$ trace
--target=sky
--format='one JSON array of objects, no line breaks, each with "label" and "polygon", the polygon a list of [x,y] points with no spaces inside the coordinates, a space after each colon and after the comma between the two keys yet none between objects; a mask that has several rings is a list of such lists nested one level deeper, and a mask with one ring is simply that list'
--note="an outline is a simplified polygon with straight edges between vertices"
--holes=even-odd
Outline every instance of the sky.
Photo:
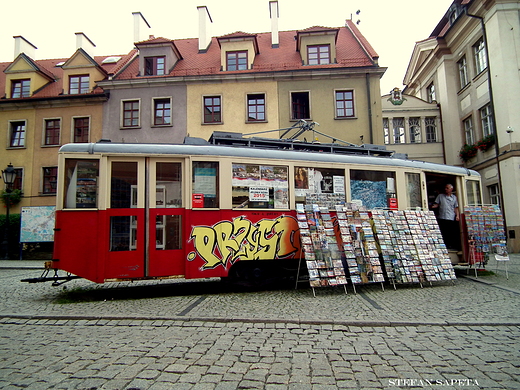
[{"label": "sky", "polygon": [[[38,0],[26,0],[22,2],[11,1],[4,4],[2,21],[0,25],[0,62],[11,62],[14,56],[14,36],[22,36],[38,48],[35,52],[34,59],[69,58],[76,50],[76,32],[82,32],[96,45],[95,55],[107,55],[127,54],[133,47],[133,12],[140,12],[151,27],[144,36],[152,35],[171,39],[194,38],[198,37],[198,15],[197,6],[207,6],[212,19],[211,36],[219,36],[238,31],[252,33],[269,32],[271,28],[269,0],[183,0],[157,1],[128,0],[122,1],[92,0],[83,3],[61,0],[49,2]],[[388,93],[395,87],[403,88],[402,83],[415,43],[427,39],[454,0],[363,0],[321,0],[317,1],[279,0],[279,31],[304,29],[313,26],[342,27],[346,19],[359,20],[358,28],[379,55],[379,65],[388,68],[381,81],[381,95]]]}]

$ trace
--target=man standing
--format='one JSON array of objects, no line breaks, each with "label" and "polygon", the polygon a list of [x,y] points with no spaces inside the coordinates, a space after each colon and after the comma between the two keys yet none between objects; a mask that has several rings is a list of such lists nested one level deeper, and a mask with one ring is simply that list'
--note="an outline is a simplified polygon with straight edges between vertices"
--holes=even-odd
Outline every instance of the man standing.
[{"label": "man standing", "polygon": [[444,194],[439,194],[431,208],[439,208],[438,219],[440,229],[444,239],[444,241],[448,249],[455,249],[460,250],[459,218],[460,219],[459,207],[456,195],[452,193],[454,188],[452,184],[446,184]]}]

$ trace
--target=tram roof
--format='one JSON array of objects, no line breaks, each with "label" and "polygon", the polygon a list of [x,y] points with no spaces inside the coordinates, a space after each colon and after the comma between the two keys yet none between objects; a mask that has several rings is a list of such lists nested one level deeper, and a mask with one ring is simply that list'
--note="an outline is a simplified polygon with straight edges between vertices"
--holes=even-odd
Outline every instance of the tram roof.
[{"label": "tram roof", "polygon": [[322,148],[296,149],[280,149],[267,148],[256,145],[240,145],[232,144],[220,145],[212,144],[200,139],[200,141],[191,141],[191,143],[177,144],[129,143],[116,143],[104,140],[96,143],[72,143],[64,145],[60,148],[60,153],[83,153],[108,155],[115,154],[142,155],[148,156],[169,155],[215,156],[222,157],[259,158],[270,160],[287,160],[370,165],[376,166],[378,165],[420,169],[428,171],[459,175],[480,176],[479,172],[466,168],[422,161],[394,157],[387,155],[380,155],[343,150],[339,151],[330,148],[330,144],[321,144]]}]

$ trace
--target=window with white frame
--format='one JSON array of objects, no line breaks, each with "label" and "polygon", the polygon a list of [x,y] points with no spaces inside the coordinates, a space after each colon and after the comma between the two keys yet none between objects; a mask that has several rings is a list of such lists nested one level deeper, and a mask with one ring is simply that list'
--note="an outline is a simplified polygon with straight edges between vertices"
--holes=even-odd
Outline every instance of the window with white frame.
[{"label": "window with white frame", "polygon": [[427,94],[427,101],[430,103],[436,101],[435,86],[432,82],[427,88],[426,90]]},{"label": "window with white frame", "polygon": [[472,117],[471,116],[463,120],[463,124],[466,144],[471,145],[473,144],[475,140],[474,133]]},{"label": "window with white frame", "polygon": [[492,119],[491,105],[489,104],[479,109],[480,113],[482,128],[483,136],[486,137],[491,135],[494,134]]},{"label": "window with white frame", "polygon": [[266,121],[266,105],[265,94],[247,94],[247,122],[261,122]]},{"label": "window with white frame", "polygon": [[460,89],[464,88],[469,82],[467,66],[466,57],[464,56],[457,62],[459,74]]},{"label": "window with white frame", "polygon": [[487,186],[490,202],[492,204],[498,205],[500,206],[501,204],[500,193],[498,184],[495,184]]},{"label": "window with white frame", "polygon": [[56,194],[57,172],[57,167],[43,167],[43,178],[42,193],[45,194]]},{"label": "window with white frame", "polygon": [[246,70],[248,69],[248,51],[231,51],[226,53],[226,67],[227,71]]},{"label": "window with white frame", "polygon": [[46,146],[52,146],[59,145],[60,141],[60,137],[61,121],[60,119],[45,119],[45,123],[44,144]]},{"label": "window with white frame", "polygon": [[153,122],[155,126],[171,125],[171,98],[158,98],[154,100],[154,120]]},{"label": "window with white frame", "polygon": [[421,133],[420,118],[418,117],[410,117],[408,119],[409,133],[409,137],[410,143],[420,143],[421,141]]},{"label": "window with white frame", "polygon": [[11,98],[18,98],[29,97],[30,95],[30,79],[26,79],[22,80],[12,80]]},{"label": "window with white frame", "polygon": [[89,75],[78,75],[74,76],[70,76],[69,79],[69,94],[81,94],[88,93],[89,91]]},{"label": "window with white frame", "polygon": [[389,119],[387,118],[383,118],[383,122],[384,138],[384,143],[386,144],[390,144],[389,127]]},{"label": "window with white frame", "polygon": [[207,124],[214,123],[222,123],[222,98],[219,96],[203,96],[203,123]]},{"label": "window with white frame", "polygon": [[144,59],[145,69],[145,74],[146,76],[157,75],[165,75],[166,73],[166,67],[165,63],[166,61],[164,56],[158,56],[156,57],[147,57]]},{"label": "window with white frame", "polygon": [[355,116],[354,105],[354,90],[346,90],[344,91],[335,91],[336,118],[352,118]]},{"label": "window with white frame", "polygon": [[400,117],[398,118],[393,118],[393,143],[396,144],[405,143],[405,129],[404,125],[405,121],[404,118]]},{"label": "window with white frame", "polygon": [[80,118],[73,118],[73,143],[89,143],[90,117],[82,117]]},{"label": "window with white frame", "polygon": [[434,117],[426,117],[425,120],[425,124],[426,142],[428,143],[432,143],[437,142],[437,131],[436,118]]},{"label": "window with white frame", "polygon": [[309,45],[307,47],[308,65],[316,65],[331,64],[330,45]]},{"label": "window with white frame", "polygon": [[22,191],[23,193],[23,168],[14,168],[16,175],[15,180],[13,184],[12,189],[16,189]]},{"label": "window with white frame", "polygon": [[310,93],[307,91],[303,92],[291,92],[291,120],[306,119],[310,119]]},{"label": "window with white frame", "polygon": [[11,121],[10,124],[10,132],[9,147],[14,148],[21,148],[25,147],[26,131],[26,121]]},{"label": "window with white frame", "polygon": [[129,100],[122,102],[122,127],[128,128],[131,127],[140,127],[140,100]]},{"label": "window with white frame", "polygon": [[487,59],[485,50],[485,46],[483,37],[482,36],[473,46],[474,57],[475,61],[475,65],[476,73],[478,74],[485,70],[487,67]]}]

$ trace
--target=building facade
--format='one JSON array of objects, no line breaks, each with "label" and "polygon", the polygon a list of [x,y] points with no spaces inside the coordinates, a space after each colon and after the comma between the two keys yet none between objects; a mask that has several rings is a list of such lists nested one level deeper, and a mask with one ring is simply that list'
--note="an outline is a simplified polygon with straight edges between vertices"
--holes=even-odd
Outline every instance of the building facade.
[{"label": "building facade", "polygon": [[208,139],[214,131],[232,132],[278,138],[281,129],[294,127],[300,120],[312,123],[317,132],[303,134],[301,140],[330,142],[331,138],[352,143],[382,143],[379,80],[387,68],[379,67],[377,54],[351,21],[339,28],[313,27],[300,31],[278,31],[278,2],[269,1],[272,32],[256,34],[237,32],[218,37],[210,37],[211,15],[206,7],[199,7],[199,38],[174,40],[152,37],[142,40],[142,27],[148,25],[140,13],[133,13],[135,49],[124,55],[94,56],[95,45],[82,33],[76,33],[77,50],[70,58],[35,60],[36,47],[20,36],[15,37],[16,56],[13,62],[0,64],[0,90],[4,92],[0,102],[0,138],[5,140],[5,153],[0,153],[0,166],[11,163],[17,169],[18,177],[15,187],[23,192],[23,198],[13,211],[17,212],[23,206],[54,205],[57,153],[60,146],[70,142],[95,142],[102,138],[125,143],[182,143],[186,136]]},{"label": "building facade", "polygon": [[517,36],[520,26],[520,2],[509,0],[456,0],[436,27],[429,38],[416,43],[404,80],[406,94],[414,96],[428,102],[436,102],[441,109],[444,140],[444,153],[447,164],[461,165],[480,171],[482,178],[484,203],[500,204],[504,213],[509,249],[516,252],[520,250],[520,133],[520,112],[517,105],[520,100],[520,79],[518,73],[520,66],[520,41]]},{"label": "building facade", "polygon": [[382,96],[382,108],[384,143],[391,150],[405,154],[411,159],[432,162],[446,164],[444,139],[440,109],[436,102],[428,102],[414,96],[404,94],[396,87],[391,93]]},{"label": "building facade", "polygon": [[14,187],[23,193],[22,201],[12,211],[17,212],[21,206],[43,206],[55,204],[57,168],[57,151],[62,144],[73,142],[90,142],[99,140],[102,136],[103,106],[108,99],[108,95],[96,85],[97,80],[106,79],[115,65],[105,61],[107,57],[93,57],[86,51],[91,43],[84,34],[78,32],[77,41],[79,46],[76,52],[69,58],[45,60],[34,60],[30,55],[34,56],[34,46],[20,36],[15,37],[15,45],[19,50],[13,62],[0,64],[0,88],[2,95],[0,102],[0,139],[4,140],[3,151],[0,155],[0,166],[4,168],[11,163],[17,171],[17,178]]}]

